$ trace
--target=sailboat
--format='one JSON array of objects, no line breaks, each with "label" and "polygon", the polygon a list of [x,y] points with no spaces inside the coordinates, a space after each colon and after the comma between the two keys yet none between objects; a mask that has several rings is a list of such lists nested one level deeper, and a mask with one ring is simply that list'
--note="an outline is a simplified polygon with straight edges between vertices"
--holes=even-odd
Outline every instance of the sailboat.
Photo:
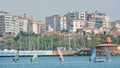
[{"label": "sailboat", "polygon": [[60,49],[58,47],[57,49],[57,55],[59,55],[59,60],[62,64],[64,61],[63,55]]},{"label": "sailboat", "polygon": [[96,58],[96,48],[93,48],[92,50],[92,54],[90,58],[89,59],[90,62],[105,62],[106,60],[101,58],[97,59]]},{"label": "sailboat", "polygon": [[15,57],[13,59],[14,63],[15,62],[19,60],[19,51],[17,51]]},{"label": "sailboat", "polygon": [[36,51],[31,59],[32,64],[37,57],[38,57],[38,53]]}]

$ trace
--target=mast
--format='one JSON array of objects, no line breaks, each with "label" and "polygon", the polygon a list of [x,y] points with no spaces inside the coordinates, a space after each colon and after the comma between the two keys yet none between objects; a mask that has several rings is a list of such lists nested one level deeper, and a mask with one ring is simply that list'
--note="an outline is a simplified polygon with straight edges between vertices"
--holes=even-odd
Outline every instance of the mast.
[{"label": "mast", "polygon": [[21,30],[20,32],[20,51],[21,49]]}]

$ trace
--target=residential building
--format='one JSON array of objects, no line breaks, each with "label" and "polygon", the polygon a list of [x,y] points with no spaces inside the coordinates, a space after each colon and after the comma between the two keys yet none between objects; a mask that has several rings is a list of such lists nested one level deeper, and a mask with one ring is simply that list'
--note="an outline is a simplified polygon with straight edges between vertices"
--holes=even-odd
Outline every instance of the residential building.
[{"label": "residential building", "polygon": [[12,17],[13,17],[9,12],[1,11],[0,12],[0,36],[4,36],[6,34],[13,33],[13,22]]},{"label": "residential building", "polygon": [[28,25],[28,33],[33,33],[38,34],[40,31],[40,23],[42,22],[38,21],[31,21],[33,22],[29,22]]},{"label": "residential building", "polygon": [[50,16],[45,18],[46,24],[50,25],[53,29],[57,31],[66,30],[67,28],[66,21],[66,17],[57,15],[52,15],[54,16]]},{"label": "residential building", "polygon": [[67,26],[67,30],[68,30],[72,27],[70,25],[72,24],[70,23],[74,21],[72,20],[79,20],[80,18],[80,12],[75,12],[77,11],[74,12],[70,11],[64,15],[66,18]]},{"label": "residential building", "polygon": [[73,32],[75,32],[79,29],[84,28],[84,27],[86,24],[86,22],[82,20],[72,20],[74,21],[70,23],[68,27],[69,28],[68,31]]},{"label": "residential building", "polygon": [[93,14],[95,14],[95,27],[98,28],[105,27],[109,27],[109,18],[105,13],[97,12],[97,11]]},{"label": "residential building", "polygon": [[87,12],[81,12],[80,15],[80,20],[87,21],[88,16]]},{"label": "residential building", "polygon": [[28,22],[29,24],[32,20],[33,22],[33,16],[26,14],[25,14],[18,16],[14,16],[13,19],[14,24],[13,22],[14,25],[13,30],[15,34],[17,34],[21,31],[28,32]]},{"label": "residential building", "polygon": [[49,32],[53,31],[53,27],[52,29],[51,26],[46,24],[40,24],[40,33]]}]

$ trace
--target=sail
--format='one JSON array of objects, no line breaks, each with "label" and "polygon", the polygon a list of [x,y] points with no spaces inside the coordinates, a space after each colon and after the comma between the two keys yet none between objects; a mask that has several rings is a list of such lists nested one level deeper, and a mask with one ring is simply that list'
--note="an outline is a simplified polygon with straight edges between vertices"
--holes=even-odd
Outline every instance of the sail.
[{"label": "sail", "polygon": [[19,60],[19,51],[17,51],[15,57],[13,59],[14,63],[15,62]]},{"label": "sail", "polygon": [[60,49],[58,47],[57,49],[57,55],[59,55],[59,59],[61,62],[65,62],[64,61],[63,55]]},{"label": "sail", "polygon": [[31,59],[31,63],[32,62],[38,57],[38,53],[36,51]]},{"label": "sail", "polygon": [[93,48],[92,50],[92,54],[90,59],[91,61],[95,61],[96,59],[96,48]]}]

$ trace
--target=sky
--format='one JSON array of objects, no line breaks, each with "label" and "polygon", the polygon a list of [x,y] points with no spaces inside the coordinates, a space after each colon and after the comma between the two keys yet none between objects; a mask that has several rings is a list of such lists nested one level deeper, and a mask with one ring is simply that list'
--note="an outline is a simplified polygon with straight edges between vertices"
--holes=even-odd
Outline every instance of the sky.
[{"label": "sky", "polygon": [[117,20],[120,19],[120,7],[119,9],[120,0],[0,0],[0,11],[7,11],[14,15],[23,15],[21,14],[25,13],[33,15],[35,20],[42,21],[44,22],[45,21],[45,17],[53,15],[57,15],[57,14],[61,16],[62,16],[68,12],[71,11],[76,11],[80,12],[82,11],[86,11],[90,13],[95,12],[97,10],[98,12],[102,12],[107,14],[107,16],[109,16],[111,21]]}]

